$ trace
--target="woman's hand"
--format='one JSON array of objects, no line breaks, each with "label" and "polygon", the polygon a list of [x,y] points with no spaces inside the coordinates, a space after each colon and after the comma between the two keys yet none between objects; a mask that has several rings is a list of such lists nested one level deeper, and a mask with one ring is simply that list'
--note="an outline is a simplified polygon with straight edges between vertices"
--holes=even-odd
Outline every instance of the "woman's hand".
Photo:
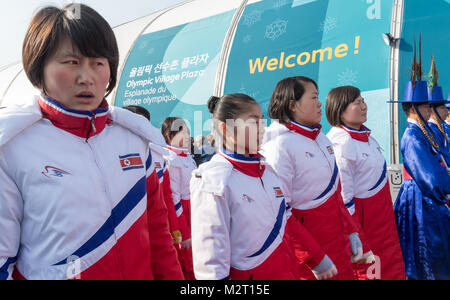
[{"label": "woman's hand", "polygon": [[362,259],[363,255],[363,250],[361,241],[359,238],[359,234],[357,233],[353,233],[349,235],[350,244],[351,248],[351,262],[354,263],[355,263]]},{"label": "woman's hand", "polygon": [[182,249],[186,249],[186,250],[191,248],[192,246],[191,239],[187,239],[187,240],[181,242],[181,247]]},{"label": "woman's hand", "polygon": [[322,260],[316,267],[312,269],[312,271],[317,280],[320,280],[329,279],[335,276],[338,272],[334,264],[331,260],[326,254],[325,256]]}]

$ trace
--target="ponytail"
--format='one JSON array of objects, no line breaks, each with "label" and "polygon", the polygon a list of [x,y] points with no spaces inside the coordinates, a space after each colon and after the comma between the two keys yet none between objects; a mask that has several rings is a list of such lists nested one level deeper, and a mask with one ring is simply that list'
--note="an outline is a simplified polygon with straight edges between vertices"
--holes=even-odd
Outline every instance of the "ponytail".
[{"label": "ponytail", "polygon": [[[441,122],[437,121],[439,122],[436,122],[439,130],[441,132],[445,139],[447,143],[448,144],[449,144],[449,140],[446,133],[445,132],[442,126]],[[436,112],[434,107],[433,106],[432,115],[436,120],[440,120],[442,121],[438,114]]]},{"label": "ponytail", "polygon": [[431,131],[429,136],[428,133],[428,131],[426,130],[424,122],[421,116],[415,106],[414,104],[411,109],[412,109],[414,113],[416,113],[419,117],[418,119],[420,127],[421,130],[426,137],[430,143],[436,150],[439,149],[439,146],[436,141]]}]

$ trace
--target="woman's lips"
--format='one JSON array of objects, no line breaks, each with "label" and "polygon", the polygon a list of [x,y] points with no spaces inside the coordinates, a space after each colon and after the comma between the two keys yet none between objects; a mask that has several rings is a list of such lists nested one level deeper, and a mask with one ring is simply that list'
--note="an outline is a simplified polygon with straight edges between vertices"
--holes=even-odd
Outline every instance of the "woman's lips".
[{"label": "woman's lips", "polygon": [[95,95],[93,93],[89,92],[82,92],[78,94],[77,93],[76,98],[77,100],[82,103],[92,103],[95,98]]}]

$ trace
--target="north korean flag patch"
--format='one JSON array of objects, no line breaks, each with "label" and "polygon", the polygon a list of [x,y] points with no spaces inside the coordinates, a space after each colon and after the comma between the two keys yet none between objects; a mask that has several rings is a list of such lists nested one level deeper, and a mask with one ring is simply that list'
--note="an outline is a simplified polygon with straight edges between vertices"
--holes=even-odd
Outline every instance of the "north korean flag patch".
[{"label": "north korean flag patch", "polygon": [[276,198],[280,198],[284,197],[284,195],[280,187],[275,187],[273,188],[275,193]]},{"label": "north korean flag patch", "polygon": [[330,155],[334,155],[334,151],[332,147],[333,146],[327,146],[327,149]]},{"label": "north korean flag patch", "polygon": [[140,169],[144,168],[144,166],[141,158],[139,154],[127,154],[129,155],[119,156],[121,166],[123,171],[126,171],[134,169]]}]

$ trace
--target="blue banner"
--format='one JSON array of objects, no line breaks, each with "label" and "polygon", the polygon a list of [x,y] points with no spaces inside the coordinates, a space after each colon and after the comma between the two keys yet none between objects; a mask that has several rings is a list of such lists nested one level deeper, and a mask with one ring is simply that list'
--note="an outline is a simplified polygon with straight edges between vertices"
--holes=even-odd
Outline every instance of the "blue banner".
[{"label": "blue banner", "polygon": [[148,109],[151,114],[151,121],[154,126],[160,127],[167,116],[176,116],[188,120],[187,124],[195,129],[192,135],[199,135],[211,128],[204,122],[211,117],[205,104],[213,92],[216,74],[223,43],[235,11],[230,11],[225,13],[203,19],[187,24],[148,34],[143,35],[138,39],[127,60],[117,90],[115,102],[115,106],[139,105]]},{"label": "blue banner", "polygon": [[[263,1],[247,6],[238,27],[229,61],[225,93],[240,92],[250,95],[260,103],[264,114],[268,115],[267,110],[271,95],[277,82],[286,77],[295,76],[306,76],[315,80],[319,86],[319,97],[325,110],[326,96],[331,89],[339,86],[352,85],[361,89],[362,95],[368,104],[368,120],[367,125],[384,150],[385,157],[389,160],[390,139],[389,116],[389,106],[385,103],[389,98],[389,63],[390,49],[383,41],[382,34],[390,30],[393,1],[331,0],[286,0],[284,1]],[[324,113],[322,121],[324,133],[329,131],[330,127]]]},{"label": "blue banner", "polygon": [[[437,69],[439,73],[439,79],[438,83],[443,89],[444,97],[448,96],[450,92],[450,57],[449,53],[450,49],[450,0],[435,0],[431,1],[413,0],[405,1],[405,8],[403,24],[402,37],[400,47],[400,61],[399,70],[400,74],[399,89],[399,93],[400,99],[403,99],[406,86],[411,77],[411,66],[413,58],[414,41],[416,41],[417,51],[417,55],[419,55],[419,39],[422,38],[422,58],[423,80],[426,80],[431,66],[431,58],[434,54]],[[407,125],[407,118],[400,106],[399,113],[399,136],[402,137]]]}]

